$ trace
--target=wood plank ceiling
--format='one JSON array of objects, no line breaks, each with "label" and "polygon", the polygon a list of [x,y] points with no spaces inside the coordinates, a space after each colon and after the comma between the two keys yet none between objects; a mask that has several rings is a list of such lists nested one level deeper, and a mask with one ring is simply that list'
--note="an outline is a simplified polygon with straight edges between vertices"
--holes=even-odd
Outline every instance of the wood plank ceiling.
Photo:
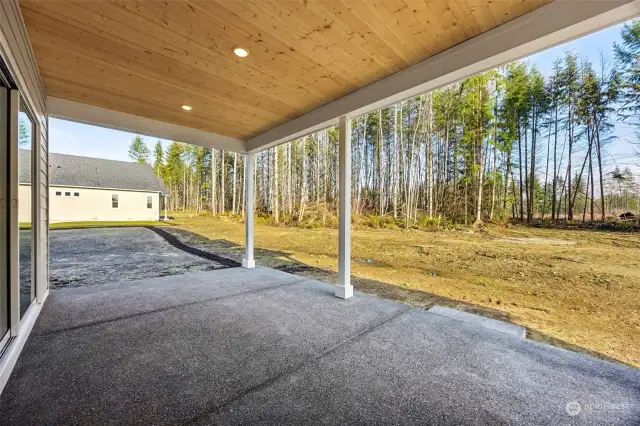
[{"label": "wood plank ceiling", "polygon": [[[48,96],[52,96],[243,139],[252,137],[528,12],[552,0],[274,0],[244,1],[234,0],[200,1],[20,0],[21,8]],[[238,58],[231,52],[238,45],[251,52],[247,58]],[[194,109],[186,113],[181,108],[184,103]]]}]

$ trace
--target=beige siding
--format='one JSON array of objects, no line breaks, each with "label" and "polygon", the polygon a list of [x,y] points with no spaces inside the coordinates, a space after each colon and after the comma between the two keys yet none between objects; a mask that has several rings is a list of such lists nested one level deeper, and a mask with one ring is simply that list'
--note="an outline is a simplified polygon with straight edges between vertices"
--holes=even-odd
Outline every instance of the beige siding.
[{"label": "beige siding", "polygon": [[[48,118],[46,108],[46,96],[44,88],[28,37],[21,12],[17,0],[0,0],[0,55],[9,69],[11,76],[15,80],[21,95],[35,115],[37,126],[34,145],[32,149],[35,157],[34,165],[39,165],[39,173],[34,173],[34,183],[38,186],[36,219],[40,226],[37,229],[37,239],[36,252],[38,269],[35,278],[46,284],[48,280],[48,171]],[[23,221],[19,211],[18,213],[19,221]],[[23,222],[32,221],[28,219]],[[31,204],[32,199],[28,198]]]},{"label": "beige siding", "polygon": [[31,185],[20,185],[19,187],[18,198],[19,202],[18,207],[18,219],[20,223],[32,223],[32,210]]},{"label": "beige siding", "polygon": [[[155,221],[159,219],[159,193],[118,190],[111,190],[65,187],[52,187],[50,189],[50,222],[107,221]],[[118,208],[112,208],[112,194],[118,194]],[[147,196],[152,196],[152,208],[147,208]],[[67,191],[72,196],[64,196]],[[63,194],[58,197],[57,192]],[[79,196],[73,196],[76,192]]]}]

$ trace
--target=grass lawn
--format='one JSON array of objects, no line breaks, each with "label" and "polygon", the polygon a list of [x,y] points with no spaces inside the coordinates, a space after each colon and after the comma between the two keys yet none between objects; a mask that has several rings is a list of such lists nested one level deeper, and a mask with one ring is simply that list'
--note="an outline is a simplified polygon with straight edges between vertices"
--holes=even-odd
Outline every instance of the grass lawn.
[{"label": "grass lawn", "polygon": [[[435,303],[451,305],[527,326],[529,338],[578,350],[640,367],[640,234],[585,230],[542,229],[526,227],[489,226],[480,233],[468,230],[448,231],[389,230],[383,229],[354,229],[352,235],[352,273],[358,289],[420,306],[428,306]],[[335,275],[317,271],[337,271],[338,231],[334,229],[305,229],[256,224],[255,241],[257,262],[271,267],[293,264],[312,265],[310,274],[329,282]],[[184,217],[177,215],[170,225],[192,233],[193,243],[206,244],[240,258],[244,236],[244,225],[230,218]]]}]

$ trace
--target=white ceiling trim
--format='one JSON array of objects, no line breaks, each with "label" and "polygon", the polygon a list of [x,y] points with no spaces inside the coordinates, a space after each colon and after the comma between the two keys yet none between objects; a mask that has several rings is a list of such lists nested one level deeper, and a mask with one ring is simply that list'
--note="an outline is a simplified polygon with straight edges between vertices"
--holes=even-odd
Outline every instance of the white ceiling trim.
[{"label": "white ceiling trim", "polygon": [[252,138],[247,141],[247,151],[256,152],[337,124],[340,116],[349,115],[353,117],[364,114],[507,63],[630,19],[640,14],[640,0],[558,0],[467,41],[410,67]]},{"label": "white ceiling trim", "polygon": [[49,116],[66,120],[134,133],[146,136],[176,141],[213,148],[242,153],[246,152],[246,141],[218,134],[129,114],[53,97],[47,97],[47,108]]}]

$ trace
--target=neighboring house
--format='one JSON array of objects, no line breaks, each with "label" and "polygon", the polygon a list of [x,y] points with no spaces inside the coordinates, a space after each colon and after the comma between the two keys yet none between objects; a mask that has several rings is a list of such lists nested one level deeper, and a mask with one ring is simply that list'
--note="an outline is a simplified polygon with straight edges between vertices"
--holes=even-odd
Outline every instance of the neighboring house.
[{"label": "neighboring house", "polygon": [[[93,221],[130,221],[159,220],[160,206],[160,197],[167,195],[167,190],[160,180],[155,176],[151,167],[145,164],[49,153],[49,208],[50,222]],[[31,170],[31,151],[20,149],[19,202],[19,222],[31,222],[31,186],[30,182]]]}]

